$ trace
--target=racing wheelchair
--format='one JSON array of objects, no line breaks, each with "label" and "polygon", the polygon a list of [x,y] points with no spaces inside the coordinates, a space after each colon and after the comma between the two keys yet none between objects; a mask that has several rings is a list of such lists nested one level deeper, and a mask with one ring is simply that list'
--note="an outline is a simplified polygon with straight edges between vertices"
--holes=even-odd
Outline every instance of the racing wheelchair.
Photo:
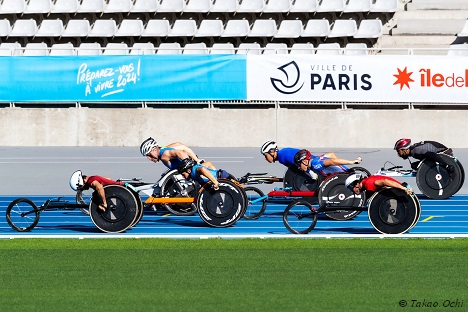
[{"label": "racing wheelchair", "polygon": [[320,200],[318,207],[314,207],[311,203],[303,200],[298,200],[294,201],[287,206],[283,214],[283,222],[285,226],[291,233],[298,234],[306,234],[313,230],[316,225],[318,214],[322,213],[326,214],[336,211],[346,211],[354,217],[358,213],[364,211],[368,211],[369,220],[374,228],[379,232],[383,234],[401,234],[413,228],[419,220],[421,213],[421,207],[418,199],[415,194],[407,195],[403,190],[392,188],[386,188],[374,193],[369,199],[366,199],[366,192],[356,195],[350,190],[345,187],[344,182],[349,174],[337,174],[324,181],[320,187],[318,196]]},{"label": "racing wheelchair", "polygon": [[[330,196],[321,196],[320,191],[322,184],[325,184],[336,193],[340,191],[347,196],[333,197],[333,200],[341,205],[348,207],[351,205],[348,201],[352,198],[349,190],[345,189],[344,182],[341,178],[337,180],[336,175],[325,176],[304,172],[294,166],[290,166],[286,171],[283,179],[270,176],[263,176],[266,174],[248,174],[238,180],[246,185],[279,182],[283,182],[283,188],[277,188],[265,195],[262,191],[257,188],[250,186],[244,188],[247,194],[248,200],[246,211],[244,218],[249,219],[257,219],[264,213],[268,200],[285,200],[289,202],[299,199],[314,204],[321,203],[328,200]],[[326,216],[334,220],[349,220],[358,215],[362,211],[354,210],[350,211],[346,210],[332,210],[324,212]],[[351,167],[341,174],[361,173],[362,176],[369,176],[370,172],[366,169],[362,167]]]},{"label": "racing wheelchair", "polygon": [[[449,173],[445,167],[436,162],[426,159],[420,161],[416,169],[405,169],[401,166],[397,166],[387,161],[381,169],[375,174],[396,177],[415,177],[417,185],[423,194],[429,198],[436,199],[446,199],[457,193],[463,185],[465,178],[465,174],[463,166],[457,158],[446,154],[440,154],[448,164],[453,166],[454,170],[454,173]],[[386,168],[387,163],[392,167]]]}]

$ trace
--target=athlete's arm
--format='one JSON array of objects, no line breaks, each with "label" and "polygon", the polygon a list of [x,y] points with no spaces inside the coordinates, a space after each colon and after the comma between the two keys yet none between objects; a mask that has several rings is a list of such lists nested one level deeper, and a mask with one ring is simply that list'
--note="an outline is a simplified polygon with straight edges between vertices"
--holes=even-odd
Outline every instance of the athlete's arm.
[{"label": "athlete's arm", "polygon": [[411,188],[407,188],[402,185],[400,183],[393,180],[387,179],[379,179],[374,182],[374,185],[378,187],[378,188],[389,187],[395,188],[403,190],[409,195],[413,193],[413,191]]},{"label": "athlete's arm", "polygon": [[167,146],[177,150],[181,150],[185,152],[188,156],[198,163],[200,160],[196,154],[194,153],[192,149],[185,145],[179,142],[175,142],[170,144]]}]

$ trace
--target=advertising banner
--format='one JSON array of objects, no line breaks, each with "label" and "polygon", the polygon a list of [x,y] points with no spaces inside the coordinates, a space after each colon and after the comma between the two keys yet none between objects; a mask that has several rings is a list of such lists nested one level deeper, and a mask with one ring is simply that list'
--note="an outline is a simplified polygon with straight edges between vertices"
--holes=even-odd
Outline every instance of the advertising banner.
[{"label": "advertising banner", "polygon": [[247,100],[307,101],[368,102],[421,102],[444,103],[468,103],[468,57],[432,56],[389,56],[381,55],[359,56],[283,55],[249,55],[247,59]]},{"label": "advertising banner", "polygon": [[126,55],[124,56],[44,56],[0,57],[0,102],[73,102],[90,101],[94,102],[105,101],[177,101],[216,100],[246,100],[246,55],[140,55],[134,56]]}]

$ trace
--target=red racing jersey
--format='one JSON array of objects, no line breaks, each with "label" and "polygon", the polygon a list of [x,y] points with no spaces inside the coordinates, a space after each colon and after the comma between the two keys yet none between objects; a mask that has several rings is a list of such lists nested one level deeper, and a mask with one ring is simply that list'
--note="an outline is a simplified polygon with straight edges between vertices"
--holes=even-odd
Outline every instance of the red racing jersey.
[{"label": "red racing jersey", "polygon": [[108,178],[101,176],[89,176],[87,182],[85,183],[83,188],[85,189],[89,189],[94,181],[96,181],[103,185],[103,186],[110,185],[124,185],[124,183],[122,182],[118,182]]},{"label": "red racing jersey", "polygon": [[391,177],[378,175],[373,175],[369,177],[362,180],[361,182],[364,189],[368,191],[373,192],[377,191],[378,187],[374,183],[378,180],[391,180],[398,183],[398,184],[402,184],[400,182]]}]

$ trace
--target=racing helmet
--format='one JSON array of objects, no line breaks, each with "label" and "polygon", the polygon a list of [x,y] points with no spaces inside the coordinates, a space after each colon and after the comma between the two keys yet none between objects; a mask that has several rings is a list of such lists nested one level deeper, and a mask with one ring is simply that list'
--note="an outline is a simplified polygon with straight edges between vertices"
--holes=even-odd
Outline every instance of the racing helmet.
[{"label": "racing helmet", "polygon": [[145,156],[150,153],[153,148],[159,146],[156,140],[151,137],[150,137],[144,141],[143,142],[140,147],[140,151],[143,156]]},{"label": "racing helmet", "polygon": [[183,159],[180,163],[178,167],[178,172],[181,173],[186,172],[187,170],[192,168],[196,163],[192,158],[188,157],[184,159]]},{"label": "racing helmet", "polygon": [[267,153],[268,152],[273,149],[276,151],[278,150],[276,142],[272,140],[267,140],[261,147],[261,154]]},{"label": "racing helmet", "polygon": [[361,174],[355,173],[357,174],[352,174],[346,178],[345,182],[345,186],[350,189],[354,187],[357,183],[361,181],[363,178]]},{"label": "racing helmet", "polygon": [[84,184],[82,173],[82,171],[80,170],[76,170],[72,175],[69,182],[70,186],[74,191],[78,191],[79,187],[82,187]]},{"label": "racing helmet", "polygon": [[394,150],[400,150],[409,148],[411,144],[411,139],[405,138],[401,138],[403,139],[400,139],[395,143]]},{"label": "racing helmet", "polygon": [[304,159],[309,160],[311,159],[311,155],[310,151],[309,151],[305,149],[302,149],[296,153],[294,157],[294,162],[297,166],[301,166],[300,165]]}]

